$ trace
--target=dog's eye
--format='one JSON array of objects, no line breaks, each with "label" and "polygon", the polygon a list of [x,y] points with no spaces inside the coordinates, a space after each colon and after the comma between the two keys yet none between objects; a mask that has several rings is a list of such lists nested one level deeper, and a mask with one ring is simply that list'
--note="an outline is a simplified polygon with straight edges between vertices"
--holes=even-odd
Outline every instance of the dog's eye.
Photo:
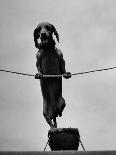
[{"label": "dog's eye", "polygon": [[41,30],[41,27],[38,27],[38,32],[42,31]]},{"label": "dog's eye", "polygon": [[51,27],[47,25],[44,27],[49,31],[51,31]]}]

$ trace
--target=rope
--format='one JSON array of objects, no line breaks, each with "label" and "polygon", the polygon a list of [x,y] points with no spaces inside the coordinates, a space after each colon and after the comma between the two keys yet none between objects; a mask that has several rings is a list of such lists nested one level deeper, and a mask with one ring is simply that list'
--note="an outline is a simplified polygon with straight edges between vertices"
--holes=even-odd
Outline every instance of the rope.
[{"label": "rope", "polygon": [[0,69],[0,71],[7,72],[15,74],[18,74],[28,76],[35,76],[35,75],[24,73],[12,71]]},{"label": "rope", "polygon": [[109,70],[116,69],[116,67],[109,67],[111,68],[107,68],[94,70],[83,72],[71,74],[73,75],[86,74],[92,73],[95,72],[105,71]]},{"label": "rope", "polygon": [[46,144],[44,148],[44,152],[45,151],[49,142],[49,138],[48,141],[47,140]]},{"label": "rope", "polygon": [[[92,73],[97,72],[111,70],[116,69],[116,67],[109,67],[111,68],[107,68],[101,69],[93,70],[82,72],[74,73],[70,75],[72,76],[79,75]],[[2,69],[0,69],[1,72],[9,72],[10,73],[23,75],[28,76],[34,76],[32,77],[36,76],[34,74],[30,74],[24,73],[13,71]],[[43,75],[43,77],[61,77],[65,75],[66,76],[65,74],[61,74],[63,75]],[[68,76],[69,75],[67,75],[67,76]]]},{"label": "rope", "polygon": [[79,141],[83,150],[84,152],[85,150],[85,148],[83,143],[80,138]]}]

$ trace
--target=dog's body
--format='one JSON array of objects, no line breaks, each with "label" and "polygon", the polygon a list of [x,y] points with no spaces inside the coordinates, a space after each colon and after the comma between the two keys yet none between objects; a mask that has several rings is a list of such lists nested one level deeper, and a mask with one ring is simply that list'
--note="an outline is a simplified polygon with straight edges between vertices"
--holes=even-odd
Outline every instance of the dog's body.
[{"label": "dog's body", "polygon": [[[61,116],[62,116],[62,113],[65,106],[65,101],[63,97],[62,96],[62,77],[55,77],[49,78],[51,77],[43,78],[42,79],[42,75],[61,75],[66,73],[65,66],[65,61],[64,61],[62,52],[55,47],[55,42],[52,37],[52,35],[53,31],[56,36],[57,40],[59,40],[59,37],[57,32],[53,25],[52,25],[48,23],[42,23],[35,29],[34,34],[34,36],[35,46],[40,49],[39,50],[36,55],[37,59],[36,65],[38,70],[39,76],[41,75],[40,80],[41,89],[43,97],[43,114],[47,122],[53,129],[53,127],[57,128],[56,117]],[[40,39],[41,39],[41,43],[39,44],[38,45],[37,39],[38,35],[37,37],[38,34]],[[53,124],[52,122],[53,119]]]}]

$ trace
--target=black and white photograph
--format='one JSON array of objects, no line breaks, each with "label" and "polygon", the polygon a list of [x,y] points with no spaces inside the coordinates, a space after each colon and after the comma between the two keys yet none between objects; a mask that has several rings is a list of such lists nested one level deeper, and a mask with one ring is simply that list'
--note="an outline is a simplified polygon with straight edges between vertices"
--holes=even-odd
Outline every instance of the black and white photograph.
[{"label": "black and white photograph", "polygon": [[[81,152],[85,153],[89,151],[95,152],[104,151],[115,154],[116,146],[116,56],[116,0],[0,0],[0,154],[4,152],[38,152],[39,155],[45,151],[49,154],[61,155],[77,154]],[[56,154],[52,151],[59,151]],[[67,154],[65,151],[69,151]]]}]

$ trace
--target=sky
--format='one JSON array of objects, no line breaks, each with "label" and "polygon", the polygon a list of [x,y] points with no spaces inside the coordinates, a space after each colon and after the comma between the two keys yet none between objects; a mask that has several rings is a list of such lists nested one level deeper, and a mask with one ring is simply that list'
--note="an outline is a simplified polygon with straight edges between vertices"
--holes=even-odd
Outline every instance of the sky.
[{"label": "sky", "polygon": [[[116,1],[114,0],[0,0],[0,69],[4,69],[14,71],[32,74],[36,74],[37,70],[35,65],[36,61],[36,54],[37,50],[34,45],[33,36],[33,31],[40,22],[51,22],[56,28],[60,37],[60,42],[57,46],[63,53],[66,64],[66,70],[75,73],[92,70],[106,68],[116,66]],[[57,119],[59,128],[78,128],[81,138],[86,150],[116,150],[116,73],[116,69],[112,70],[75,76],[67,80],[63,79],[63,96],[65,99],[67,105],[63,113],[62,117]],[[36,80],[32,77],[18,75],[2,72],[0,72],[0,151],[43,151],[47,141],[48,130],[50,129],[43,116],[43,104],[39,80]],[[46,150],[50,150],[49,145]],[[81,145],[78,150],[82,150]]]}]

